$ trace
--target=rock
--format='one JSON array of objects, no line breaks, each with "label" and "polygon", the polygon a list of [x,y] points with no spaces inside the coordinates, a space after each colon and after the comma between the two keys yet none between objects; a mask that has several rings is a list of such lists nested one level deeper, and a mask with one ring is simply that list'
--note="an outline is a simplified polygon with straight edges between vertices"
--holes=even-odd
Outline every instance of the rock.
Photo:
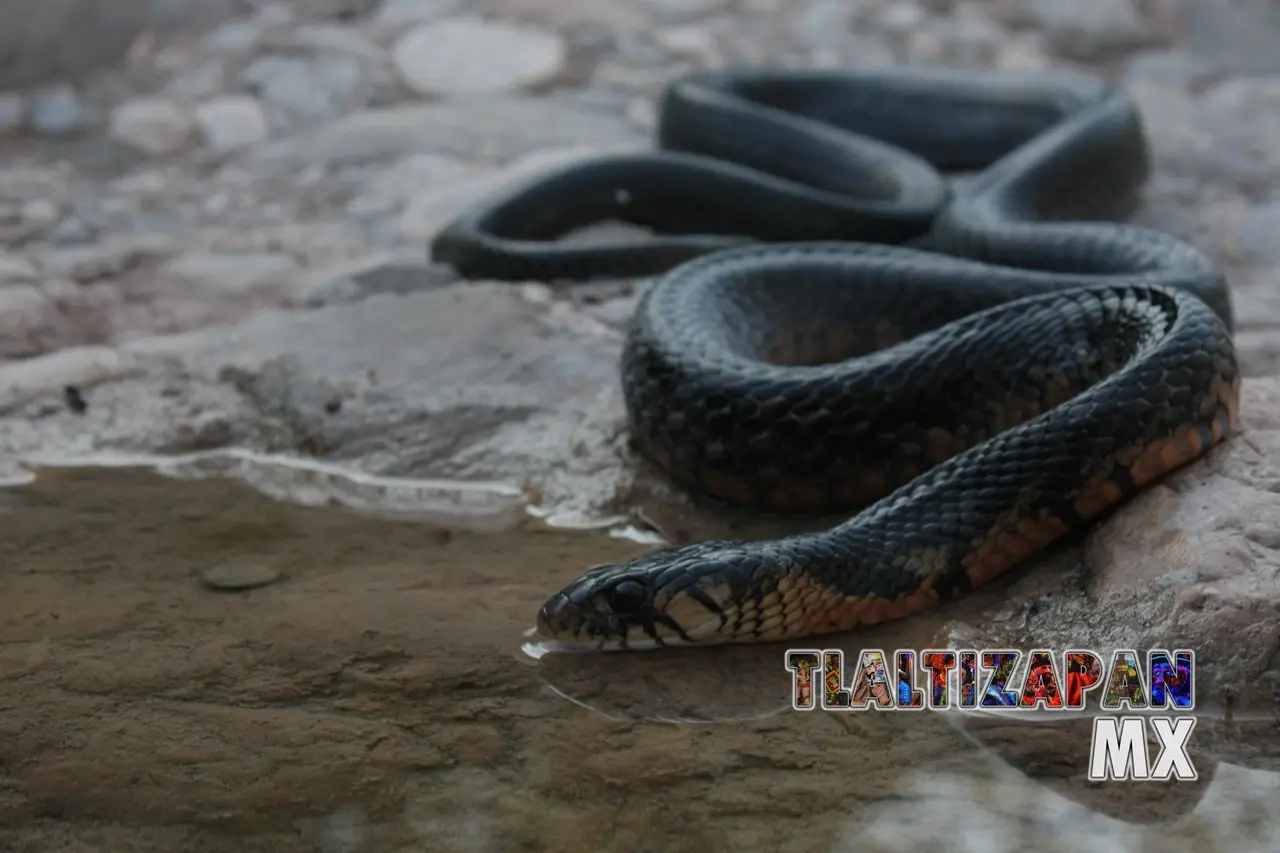
[{"label": "rock", "polygon": [[[831,850],[847,851],[865,849],[883,853],[944,849],[957,837],[984,853],[1013,853],[1042,847],[1044,838],[1061,850],[1144,850],[1156,845],[1165,853],[1199,853],[1203,850],[1229,850],[1239,831],[1240,814],[1269,814],[1265,804],[1280,793],[1275,773],[1217,760],[1215,746],[1266,740],[1265,727],[1218,726],[1218,720],[1200,714],[1190,741],[1199,778],[1164,786],[1158,793],[1149,786],[1129,784],[1123,794],[1110,785],[1087,781],[1087,760],[1092,722],[1083,715],[1065,713],[1050,721],[1043,714],[1034,726],[1006,714],[937,714],[955,725],[985,757],[1000,758],[983,771],[970,767],[940,770],[935,767],[911,769],[896,782],[893,795],[851,821]],[[1275,823],[1264,817],[1259,820],[1260,851],[1276,837]],[[911,820],[911,814],[930,813],[931,821]],[[1168,826],[1177,821],[1177,832]]]},{"label": "rock", "polygon": [[39,271],[33,263],[26,258],[0,249],[0,286],[13,283],[28,283],[36,280],[39,276]]},{"label": "rock", "polygon": [[54,320],[55,308],[39,288],[31,284],[15,284],[0,288],[0,359],[23,358],[39,354],[45,351],[54,337],[49,330]]},{"label": "rock", "polygon": [[266,48],[287,51],[305,51],[312,52],[329,51],[349,56],[373,63],[382,63],[384,59],[383,51],[375,42],[360,32],[349,27],[332,24],[312,24],[299,26],[295,29],[268,34],[264,41]]},{"label": "rock", "polygon": [[46,274],[53,277],[84,283],[121,276],[128,270],[143,263],[165,255],[170,251],[169,241],[162,237],[118,238],[90,245],[67,246],[46,252],[43,258],[43,269]]},{"label": "rock", "polygon": [[1238,228],[1237,237],[1240,251],[1245,261],[1258,266],[1280,266],[1280,202],[1273,201],[1249,210]]},{"label": "rock", "polygon": [[856,10],[852,5],[841,0],[821,0],[807,5],[789,21],[789,25],[806,46],[811,50],[830,49],[838,52],[851,34]]},{"label": "rock", "polygon": [[657,110],[650,99],[642,97],[636,97],[629,100],[625,112],[627,118],[636,128],[650,133],[657,124]]},{"label": "rock", "polygon": [[60,209],[56,203],[46,198],[35,198],[21,204],[20,217],[24,222],[38,228],[45,228],[54,224],[59,219]]},{"label": "rock", "polygon": [[112,74],[128,61],[130,53],[159,34],[187,28],[198,31],[235,15],[238,0],[49,0],[33,4],[17,0],[8,0],[0,6],[4,26],[0,28],[0,90],[15,91],[60,80],[85,80]]},{"label": "rock", "polygon": [[[1154,155],[1181,166],[1185,158],[1187,167],[1196,169],[1206,138],[1204,131],[1194,120],[1196,104],[1192,96],[1179,86],[1137,78],[1127,80],[1126,91],[1138,105],[1149,131],[1147,136]],[[1157,174],[1157,180],[1164,176]]]},{"label": "rock", "polygon": [[1043,559],[1024,574],[977,597],[992,595],[1003,609],[981,618],[986,629],[974,629],[967,613],[949,643],[990,647],[1077,647],[1107,651],[1117,648],[1190,648],[1196,652],[1198,708],[1234,692],[1239,700],[1254,708],[1280,692],[1280,545],[1274,537],[1274,519],[1280,516],[1280,379],[1246,380],[1241,396],[1241,432],[1205,457],[1146,490],[1087,535],[1082,552]]},{"label": "rock", "polygon": [[210,60],[189,71],[175,75],[167,84],[163,91],[164,95],[182,103],[188,103],[217,96],[226,85],[226,71],[222,62],[215,60]]},{"label": "rock", "polygon": [[464,6],[465,0],[384,0],[377,12],[374,23],[381,28],[391,30],[410,24],[437,19],[456,12]]},{"label": "rock", "polygon": [[717,61],[718,57],[714,36],[705,28],[693,26],[683,26],[681,27],[670,27],[660,31],[656,35],[658,41],[666,50],[675,55],[698,60],[702,62],[713,63]]},{"label": "rock", "polygon": [[[261,169],[293,171],[303,163],[335,167],[397,159],[429,150],[475,161],[505,161],[541,148],[570,145],[589,138],[603,146],[626,144],[639,145],[646,140],[621,116],[584,112],[568,100],[543,98],[511,98],[496,96],[466,104],[447,102],[423,106],[404,106],[352,113],[311,135],[260,148],[251,154],[249,162]],[[513,127],[521,128],[519,133],[511,133]]]},{"label": "rock", "polygon": [[216,28],[205,37],[204,44],[207,49],[215,53],[239,53],[247,51],[254,47],[262,35],[261,27],[250,21],[237,20],[228,22]]},{"label": "rock", "polygon": [[632,33],[624,33],[618,37],[611,56],[607,54],[601,57],[601,64],[619,67],[619,73],[625,73],[624,69],[636,74],[661,68],[667,58],[661,47],[651,38]]},{"label": "rock", "polygon": [[279,580],[281,576],[280,570],[270,562],[262,558],[250,556],[229,560],[200,570],[199,579],[206,588],[217,591],[246,591],[267,586]]},{"label": "rock", "polygon": [[365,16],[369,14],[380,5],[381,0],[303,0],[299,5],[308,16],[322,18],[333,18],[347,21]]},{"label": "rock", "polygon": [[306,59],[269,56],[255,60],[241,73],[241,80],[270,104],[278,108],[291,121],[306,124],[330,118],[338,108],[354,94],[361,77],[361,65],[352,58],[336,55],[330,55],[323,58]]},{"label": "rock", "polygon": [[228,95],[209,100],[197,107],[195,120],[205,144],[216,152],[227,152],[253,146],[265,141],[269,135],[269,126],[266,114],[258,99],[245,95]]},{"label": "rock", "polygon": [[543,150],[518,158],[503,168],[440,185],[433,186],[416,196],[406,205],[399,222],[399,232],[402,238],[419,243],[428,241],[443,227],[465,209],[507,186],[529,178],[541,172],[567,165],[588,155],[592,149],[580,148]]},{"label": "rock", "polygon": [[1027,60],[1018,55],[1017,46],[1011,46],[1009,35],[984,15],[974,14],[957,15],[942,25],[945,46],[944,53],[947,62],[953,66],[984,69],[990,67],[1000,57],[1005,68]]},{"label": "rock", "polygon": [[1048,69],[1051,65],[1049,51],[1041,34],[1032,32],[1008,35],[997,40],[995,47],[995,64],[1000,70],[1023,72],[1040,72]]},{"label": "rock", "polygon": [[297,267],[292,258],[285,254],[264,252],[253,254],[221,254],[197,251],[180,255],[165,263],[159,270],[160,275],[182,279],[187,287],[194,286],[200,288],[205,296],[237,297],[265,286],[276,285],[296,274]]},{"label": "rock", "polygon": [[1239,2],[1235,0],[1182,0],[1176,3],[1176,28],[1183,48],[1234,74],[1265,76],[1280,73],[1280,53],[1276,49],[1276,33],[1280,31],[1280,6],[1267,2]]},{"label": "rock", "polygon": [[1280,77],[1228,78],[1205,91],[1186,118],[1199,131],[1200,143],[1187,152],[1186,168],[1200,181],[1216,179],[1227,181],[1246,194],[1275,195],[1280,168]]},{"label": "rock", "polygon": [[1197,651],[1199,696],[1223,696],[1228,688],[1253,695],[1240,697],[1251,702],[1280,689],[1280,545],[1273,533],[1280,503],[1280,382],[1267,379],[1245,383],[1240,408],[1244,435],[1196,465],[1173,476],[1169,482],[1146,491],[1092,535],[1085,551],[1085,562],[1092,570],[1087,590],[1095,616],[1075,623],[1075,629],[1096,633],[1100,644],[1112,638],[1141,649],[1174,642]]},{"label": "rock", "polygon": [[647,0],[647,4],[652,10],[654,16],[660,23],[687,23],[708,17],[728,5],[729,0]]},{"label": "rock", "polygon": [[68,347],[110,341],[121,323],[123,299],[112,284],[103,283],[90,287],[83,287],[65,279],[47,278],[37,285],[16,283],[0,288],[0,357],[28,359]]},{"label": "rock", "polygon": [[75,214],[70,214],[62,219],[47,235],[51,243],[61,246],[86,243],[92,241],[96,234],[95,229],[82,218]]},{"label": "rock", "polygon": [[[230,486],[252,478],[205,461],[170,464],[185,476],[153,485],[123,469],[67,481],[41,472],[37,492],[0,491],[7,555],[22,554],[0,604],[0,666],[9,684],[0,731],[0,849],[419,849],[423,848],[752,849],[946,847],[961,827],[974,848],[1220,849],[1273,848],[1275,779],[1204,761],[1198,783],[1173,786],[1163,810],[1131,804],[1141,786],[1091,786],[1120,821],[1068,804],[1052,785],[1073,770],[1037,730],[1018,735],[1040,773],[1010,771],[1008,754],[938,734],[955,715],[843,715],[839,725],[765,701],[761,721],[715,726],[636,726],[539,699],[545,670],[493,652],[496,636],[516,644],[540,600],[580,569],[614,557],[621,539],[538,529],[483,537],[355,520],[328,504],[377,506],[390,475],[527,483],[553,522],[606,520],[649,499],[636,485],[617,377],[618,344],[644,286],[634,282],[566,288],[463,281],[425,261],[424,242],[465,206],[546,166],[568,145],[651,149],[655,98],[669,78],[704,64],[860,67],[922,61],[1036,70],[1077,55],[1106,58],[1077,64],[1121,79],[1139,101],[1156,156],[1142,224],[1165,224],[1223,263],[1238,295],[1248,377],[1280,372],[1280,153],[1275,38],[1263,0],[1134,0],[1110,23],[1099,2],[1040,2],[1019,28],[994,27],[986,16],[1026,0],[526,0],[385,0],[365,19],[366,0],[203,0],[263,11],[207,35],[146,33],[121,67],[85,80],[67,128],[96,124],[99,110],[158,93],[191,117],[199,143],[153,159],[93,132],[76,139],[26,138],[29,91],[0,98],[0,466],[39,456],[269,448],[302,463],[258,462],[262,496]],[[1275,685],[1280,442],[1280,382],[1257,378],[1245,386],[1246,435],[1142,496],[1064,555],[903,626],[834,640],[847,649],[940,637],[960,619],[987,633],[1027,629],[1011,643],[1188,643],[1201,654],[1206,705],[1223,680]],[[754,705],[787,689],[772,646],[735,667],[733,654],[612,658],[580,683],[588,699],[616,690],[646,700],[676,668],[677,702],[621,704],[624,719],[664,706],[673,713]],[[527,47],[489,49],[495,27],[550,44],[540,67]],[[483,28],[487,38],[412,45],[406,35],[426,23],[447,34]],[[1157,29],[1179,32],[1178,49],[1122,53]],[[239,595],[204,593],[197,584],[247,587],[280,574],[289,583]],[[853,775],[831,756],[856,740],[859,763],[887,772]],[[191,0],[90,0],[104,9],[190,5]],[[83,415],[68,415],[62,389],[93,384]],[[66,5],[27,2],[14,28]],[[155,250],[126,246],[127,234],[166,234]],[[1217,749],[1206,706],[1194,738]],[[512,754],[534,772],[493,773]],[[1227,32],[1228,10],[1247,10],[1248,25]],[[1073,737],[1061,754],[1076,762],[1088,751]],[[312,505],[305,515],[283,505],[303,492]],[[730,535],[759,533],[750,514]],[[642,792],[619,813],[618,790]],[[76,29],[110,23],[85,13]]]},{"label": "rock", "polygon": [[1203,58],[1177,50],[1152,49],[1138,52],[1129,58],[1125,66],[1125,78],[1129,80],[1140,80],[1168,84],[1190,89],[1210,81],[1221,72],[1216,65]]},{"label": "rock", "polygon": [[73,385],[82,389],[128,375],[133,363],[114,350],[101,347],[78,347],[39,357],[7,364],[0,364],[0,412],[6,412],[40,397],[59,393],[67,386]]},{"label": "rock", "polygon": [[894,36],[905,36],[929,24],[928,15],[925,9],[911,0],[883,5],[877,9],[876,23],[880,29]]},{"label": "rock", "polygon": [[61,135],[76,131],[84,124],[85,118],[81,102],[76,92],[71,86],[63,84],[37,91],[30,98],[28,108],[28,122],[32,129],[39,133],[47,135]]},{"label": "rock", "polygon": [[58,221],[61,212],[57,203],[47,198],[35,198],[22,202],[6,202],[0,199],[0,243],[8,243],[17,244],[34,237],[46,231]]},{"label": "rock", "polygon": [[[297,434],[315,437],[332,458],[357,470],[390,475],[428,471],[439,477],[467,476],[494,462],[493,475],[477,479],[505,481],[507,472],[547,470],[536,478],[554,492],[605,501],[624,473],[615,465],[601,477],[602,467],[616,451],[612,443],[615,396],[600,393],[616,385],[616,340],[582,335],[545,321],[550,306],[534,305],[509,284],[468,283],[416,288],[402,295],[386,293],[318,310],[258,313],[231,329],[206,329],[167,339],[131,341],[124,349],[139,358],[177,360],[193,375],[214,375],[230,367],[258,376],[266,365],[286,357],[296,365],[289,394],[297,397],[308,386],[368,388],[336,420],[320,408],[298,415]],[[358,278],[396,286],[416,285],[417,272],[404,267],[354,271]],[[515,444],[526,420],[536,414],[540,421],[528,428],[537,439]],[[580,455],[567,454],[565,442],[581,433],[585,444]],[[167,434],[171,425],[153,424],[147,430]],[[138,388],[130,393],[154,396],[155,389]],[[608,411],[585,419],[584,409]],[[376,374],[376,387],[370,387],[370,370]]]},{"label": "rock", "polygon": [[21,129],[25,119],[26,111],[26,106],[21,96],[15,93],[0,93],[0,135],[13,133]]},{"label": "rock", "polygon": [[260,7],[253,17],[226,22],[210,31],[205,37],[204,44],[205,48],[215,53],[239,54],[247,52],[258,46],[260,42],[272,29],[288,23],[294,18],[294,10],[288,5],[280,3],[268,3]]},{"label": "rock", "polygon": [[403,257],[390,253],[381,253],[339,263],[311,273],[298,293],[298,299],[308,308],[354,301],[380,294],[406,294],[453,282],[457,279],[451,270],[429,264],[419,253]]},{"label": "rock", "polygon": [[567,57],[566,46],[559,35],[530,27],[485,20],[477,17],[463,17],[417,25],[397,42],[392,55],[398,71],[409,87],[422,94],[468,96],[507,92],[548,82],[563,70]]},{"label": "rock", "polygon": [[454,158],[433,154],[421,154],[402,159],[370,175],[348,206],[348,212],[354,212],[353,208],[386,212],[394,212],[417,195],[431,188],[450,184],[476,175],[484,168]]},{"label": "rock", "polygon": [[944,22],[931,22],[906,34],[908,59],[913,62],[928,65],[943,65],[955,67],[989,67],[996,62],[1002,42],[1008,42],[1008,37],[992,24],[980,18],[965,17]]},{"label": "rock", "polygon": [[1152,43],[1157,39],[1136,9],[1133,0],[1077,0],[1068,4],[1057,0],[1030,0],[1025,11],[1034,25],[1044,31],[1054,49],[1064,57],[1087,60],[1137,46]]},{"label": "rock", "polygon": [[171,153],[183,147],[190,136],[193,128],[192,120],[171,101],[161,98],[138,98],[123,103],[114,110],[111,118],[109,132],[114,139],[153,155]]}]

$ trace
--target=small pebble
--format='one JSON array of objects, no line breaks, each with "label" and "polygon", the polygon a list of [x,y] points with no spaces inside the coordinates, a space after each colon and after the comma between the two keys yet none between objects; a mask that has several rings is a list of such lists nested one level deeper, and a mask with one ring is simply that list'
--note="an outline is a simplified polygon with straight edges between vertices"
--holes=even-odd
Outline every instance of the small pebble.
[{"label": "small pebble", "polygon": [[152,155],[158,155],[176,151],[185,144],[191,133],[193,126],[191,119],[175,104],[163,98],[147,97],[133,99],[117,107],[112,116],[110,126],[110,135],[118,141]]},{"label": "small pebble", "polygon": [[567,45],[558,34],[536,28],[467,17],[419,25],[408,31],[396,44],[392,53],[394,63],[407,86],[420,94],[464,97],[512,91],[546,82],[561,72],[567,60]]},{"label": "small pebble", "polygon": [[39,271],[31,261],[23,256],[0,249],[0,285],[18,282],[27,283],[36,281],[40,275]]},{"label": "small pebble", "polygon": [[79,99],[74,89],[66,84],[52,87],[39,92],[32,96],[29,105],[29,122],[32,129],[39,133],[47,135],[59,135],[69,133],[80,128],[84,121],[83,110]]},{"label": "small pebble", "polygon": [[85,413],[87,409],[87,402],[79,388],[74,385],[68,385],[64,387],[64,398],[69,409],[73,412],[79,414]]},{"label": "small pebble", "polygon": [[215,151],[224,152],[245,148],[266,140],[270,132],[268,118],[258,99],[245,95],[229,95],[212,99],[200,105],[196,111],[196,121],[205,143]]},{"label": "small pebble", "polygon": [[218,591],[244,591],[267,586],[280,579],[281,573],[273,566],[260,558],[235,559],[202,569],[199,573],[200,582],[207,588]]},{"label": "small pebble", "polygon": [[0,94],[0,135],[12,133],[20,130],[24,122],[25,110],[25,105],[20,95],[13,93]]}]

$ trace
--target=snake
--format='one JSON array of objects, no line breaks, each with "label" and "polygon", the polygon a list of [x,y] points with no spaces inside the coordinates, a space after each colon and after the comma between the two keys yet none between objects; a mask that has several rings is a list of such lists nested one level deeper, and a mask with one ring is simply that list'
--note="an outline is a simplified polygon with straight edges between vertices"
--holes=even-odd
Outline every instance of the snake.
[{"label": "snake", "polygon": [[[1207,453],[1237,431],[1241,382],[1229,286],[1220,267],[1173,234],[1127,222],[1142,203],[1154,160],[1139,107],[1121,87],[1074,70],[1033,73],[902,67],[842,70],[744,68],[696,71],[667,84],[658,108],[656,150],[604,152],[513,182],[457,216],[432,239],[430,255],[465,279],[570,281],[648,277],[621,347],[620,375],[632,446],[679,487],[722,503],[781,513],[840,513],[846,520],[832,527],[779,538],[699,541],[581,570],[537,610],[537,634],[554,647],[612,651],[803,640],[873,625],[953,601],[1105,518],[1155,482]],[[650,228],[651,240],[575,243],[561,237],[603,219]]]}]

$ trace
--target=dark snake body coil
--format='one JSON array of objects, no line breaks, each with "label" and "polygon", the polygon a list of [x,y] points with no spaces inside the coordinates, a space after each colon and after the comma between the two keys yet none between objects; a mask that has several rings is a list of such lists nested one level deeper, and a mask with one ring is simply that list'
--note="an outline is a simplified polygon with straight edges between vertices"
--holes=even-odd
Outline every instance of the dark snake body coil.
[{"label": "dark snake body coil", "polygon": [[[673,83],[662,102],[658,153],[599,157],[541,176],[464,215],[436,236],[431,253],[466,276],[512,280],[664,275],[643,295],[623,351],[622,382],[635,443],[678,483],[728,501],[779,510],[863,510],[832,530],[765,542],[708,542],[657,552],[586,573],[547,601],[538,618],[546,636],[608,649],[783,639],[846,629],[906,614],[987,582],[1224,440],[1236,426],[1240,382],[1229,293],[1221,271],[1195,249],[1167,234],[1117,223],[1135,208],[1150,168],[1138,109],[1124,93],[1092,77],[1060,72],[1035,76],[897,69],[851,73],[759,71],[700,73]],[[658,231],[650,242],[578,246],[551,242],[565,232],[600,219],[623,219]],[[956,189],[943,173],[963,173]]]}]

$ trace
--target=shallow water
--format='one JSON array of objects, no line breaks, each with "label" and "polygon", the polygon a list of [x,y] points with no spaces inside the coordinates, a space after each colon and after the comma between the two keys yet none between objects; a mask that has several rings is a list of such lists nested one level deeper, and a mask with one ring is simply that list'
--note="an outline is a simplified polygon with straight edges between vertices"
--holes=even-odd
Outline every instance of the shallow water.
[{"label": "shallow water", "polygon": [[[947,714],[793,712],[780,645],[640,655],[526,655],[520,650],[538,603],[586,566],[628,556],[651,547],[598,532],[550,530],[532,520],[473,532],[418,519],[387,519],[353,509],[280,503],[232,479],[200,479],[181,466],[168,477],[129,468],[42,471],[32,483],[0,491],[5,592],[0,604],[0,850],[217,851],[912,851],[1272,851],[1280,849],[1280,731],[1269,712],[1204,710],[1194,737],[1199,781],[1183,783],[1087,783],[1087,720]],[[839,646],[892,648],[944,643],[946,621],[1001,605],[994,593],[961,607],[869,632]]]}]

